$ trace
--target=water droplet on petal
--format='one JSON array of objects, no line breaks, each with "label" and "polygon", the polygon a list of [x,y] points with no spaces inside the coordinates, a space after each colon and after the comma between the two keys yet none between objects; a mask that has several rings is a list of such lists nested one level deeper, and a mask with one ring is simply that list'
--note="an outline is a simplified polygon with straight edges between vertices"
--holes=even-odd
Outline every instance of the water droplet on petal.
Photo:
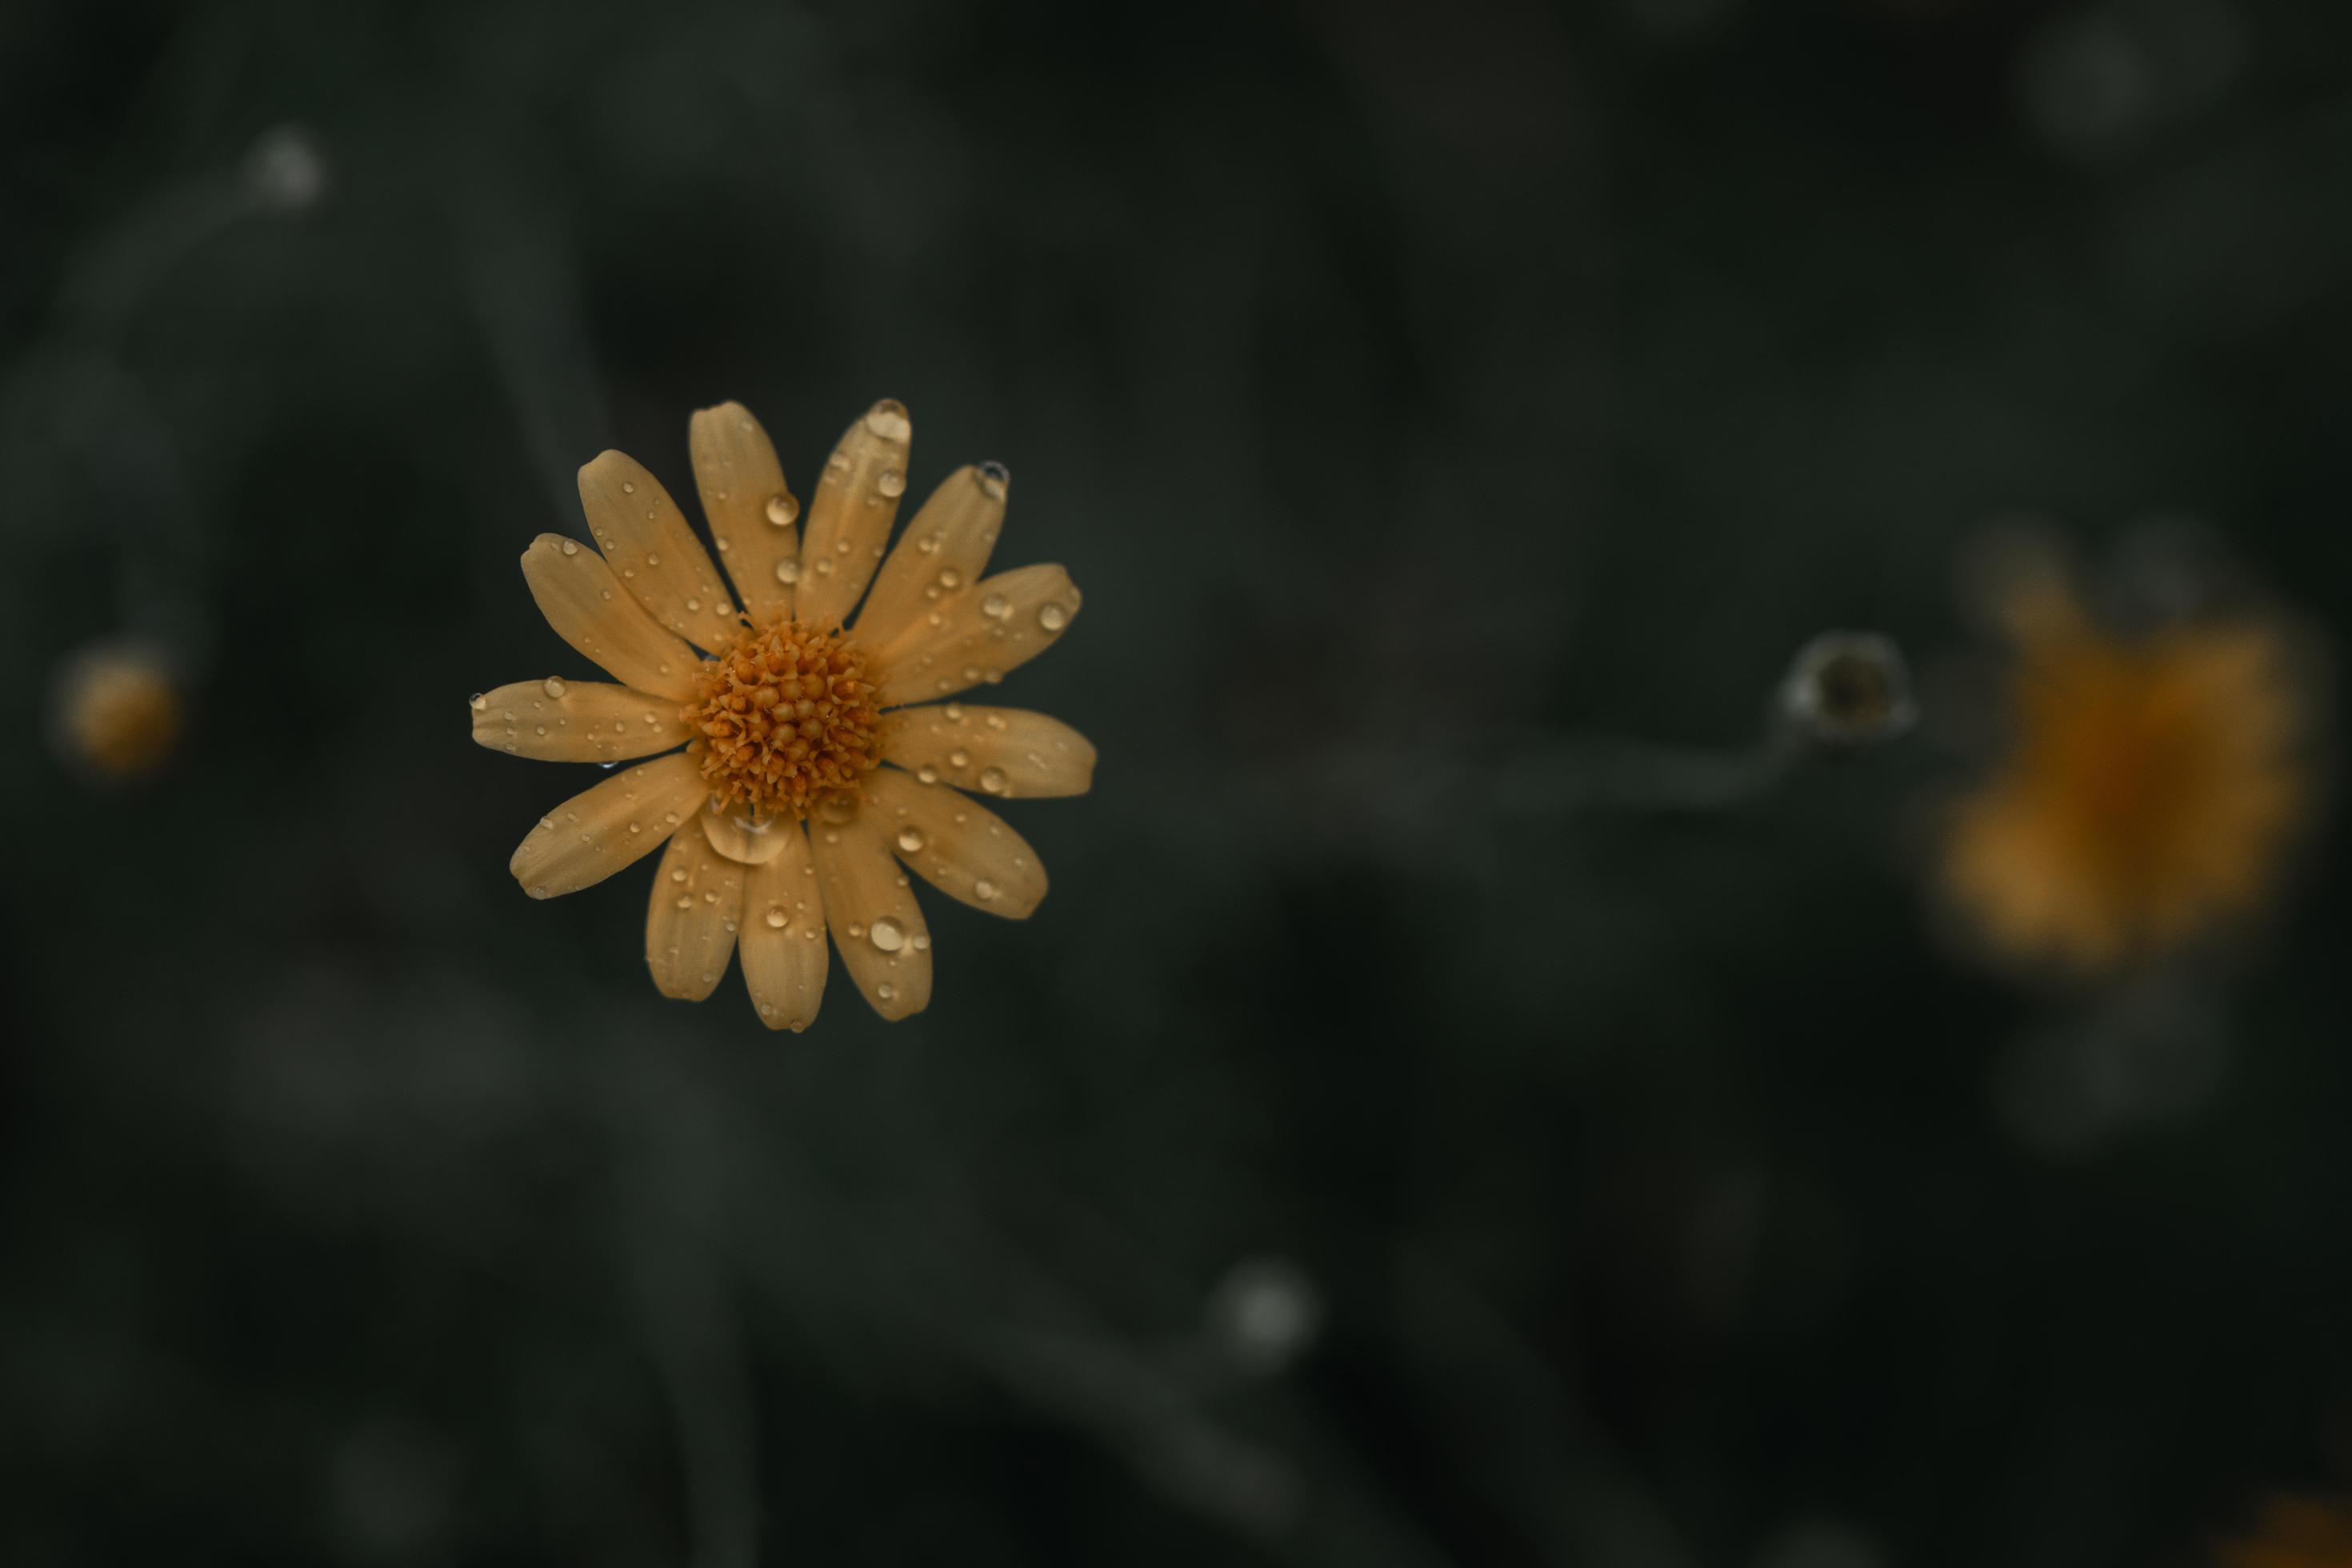
[{"label": "water droplet on petal", "polygon": [[565,694],[566,689],[565,684],[559,677],[549,677],[543,683],[543,689],[550,698],[562,699]]},{"label": "water droplet on petal", "polygon": [[477,692],[469,698],[469,705],[472,710],[478,712],[487,710],[487,693]]},{"label": "water droplet on petal", "polygon": [[1039,625],[1047,632],[1060,631],[1067,623],[1070,614],[1062,605],[1048,603],[1040,607],[1037,617]]},{"label": "water droplet on petal", "polygon": [[765,515],[771,523],[779,527],[789,526],[796,521],[800,509],[797,500],[787,492],[779,492],[766,501]]},{"label": "water droplet on petal", "polygon": [[1007,775],[1002,768],[991,766],[982,770],[979,782],[983,792],[991,794],[1003,794],[1006,790],[1008,783]]},{"label": "water droplet on petal", "polygon": [[635,488],[633,481],[624,480],[621,486],[624,494],[634,494]]},{"label": "water droplet on petal", "polygon": [[997,895],[998,890],[995,884],[988,879],[983,879],[976,881],[973,889],[975,896],[984,901],[992,900]]},{"label": "water droplet on petal", "polygon": [[906,943],[906,933],[903,927],[893,918],[884,917],[875,921],[867,938],[877,950],[887,952],[897,952]]},{"label": "water droplet on petal", "polygon": [[910,826],[901,829],[897,837],[898,847],[904,853],[912,854],[919,852],[924,847],[927,840],[924,834],[919,828]]},{"label": "water droplet on petal", "polygon": [[562,543],[562,552],[568,556],[577,555],[578,546],[575,542],[566,539]]},{"label": "water droplet on petal", "polygon": [[781,930],[788,923],[789,916],[781,906],[772,906],[766,912],[764,919],[768,928]]},{"label": "water droplet on petal", "polygon": [[981,606],[983,614],[992,618],[1001,620],[1010,616],[1012,609],[1011,602],[1003,595],[991,595],[984,599]]},{"label": "water droplet on petal", "polygon": [[883,471],[877,479],[877,489],[885,497],[898,497],[904,492],[906,486],[905,475],[899,470],[893,468]]}]

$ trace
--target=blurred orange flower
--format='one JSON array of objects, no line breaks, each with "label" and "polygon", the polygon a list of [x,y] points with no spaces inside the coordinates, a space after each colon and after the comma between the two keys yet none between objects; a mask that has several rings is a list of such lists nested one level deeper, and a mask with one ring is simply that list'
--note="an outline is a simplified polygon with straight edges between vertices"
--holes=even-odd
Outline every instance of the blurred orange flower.
[{"label": "blurred orange flower", "polygon": [[667,844],[647,917],[646,959],[662,994],[698,1001],[710,994],[738,950],[756,1010],[769,1027],[803,1028],[816,1015],[825,978],[827,928],[855,985],[887,1019],[920,1012],[930,997],[930,938],[900,863],[947,894],[992,914],[1024,919],[1046,893],[1046,875],[1030,846],[964,790],[998,797],[1073,795],[1090,787],[1095,749],[1069,726],[1034,711],[933,701],[997,679],[1059,639],[1081,598],[1061,566],[1031,566],[981,577],[1004,516],[1009,477],[995,464],[959,468],[923,504],[886,562],[885,548],[905,485],[912,427],[904,407],[886,399],[852,424],[826,464],[803,521],[769,438],[745,408],[731,403],[695,414],[689,437],[703,510],[741,607],[671,497],[642,465],[610,450],[581,468],[579,492],[597,548],[542,534],[521,559],[532,595],[557,633],[621,683],[527,679],[472,698],[474,739],[490,748],[540,759],[614,763],[651,756],[556,807],[516,849],[509,868],[534,899],[587,888]]},{"label": "blurred orange flower", "polygon": [[162,658],[144,647],[130,643],[100,643],[85,648],[60,664],[53,688],[56,741],[66,760],[91,778],[125,784],[155,771],[171,756],[184,728],[184,705],[179,685]]},{"label": "blurred orange flower", "polygon": [[2352,1568],[2352,1511],[2336,1504],[2279,1497],[2263,1505],[2253,1538],[2224,1544],[2217,1553],[2217,1568]]},{"label": "blurred orange flower", "polygon": [[2092,973],[2174,949],[2259,910],[2275,890],[2286,848],[2312,806],[2313,789],[2305,756],[2306,691],[2281,626],[2254,616],[2197,619],[2127,637],[2101,626],[2055,572],[2029,572],[2004,584],[1997,608],[2015,657],[2004,692],[2011,746],[1988,779],[1954,811],[1945,840],[1941,878],[1951,900],[1985,942],[2004,956]]}]

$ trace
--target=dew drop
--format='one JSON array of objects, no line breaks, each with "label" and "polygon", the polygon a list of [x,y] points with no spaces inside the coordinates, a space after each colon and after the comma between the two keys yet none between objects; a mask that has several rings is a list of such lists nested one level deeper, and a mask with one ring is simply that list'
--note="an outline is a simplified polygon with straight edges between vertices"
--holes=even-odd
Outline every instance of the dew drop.
[{"label": "dew drop", "polygon": [[951,590],[959,586],[961,581],[961,574],[955,568],[943,568],[938,579],[941,587]]},{"label": "dew drop", "polygon": [[877,489],[882,496],[894,498],[902,494],[906,487],[905,476],[899,469],[890,468],[883,471],[877,479]]},{"label": "dew drop", "polygon": [[568,556],[577,555],[578,546],[576,542],[568,539],[562,542],[562,552]]},{"label": "dew drop", "polygon": [[982,488],[992,499],[1001,500],[1004,498],[1009,482],[1009,470],[1002,463],[992,461],[981,464],[978,468],[978,480]]},{"label": "dew drop", "polygon": [[912,426],[905,407],[896,400],[885,399],[877,403],[866,416],[866,425],[870,433],[887,440],[904,442],[909,439]]},{"label": "dew drop", "polygon": [[991,794],[1002,794],[1006,791],[1008,781],[1007,776],[1002,768],[991,766],[982,770],[979,782],[983,792]]},{"label": "dew drop", "polygon": [[780,906],[772,906],[766,912],[764,917],[765,922],[770,929],[782,930],[788,922],[789,917],[784,910]]},{"label": "dew drop", "polygon": [[932,784],[938,782],[940,775],[936,767],[928,763],[919,766],[916,775],[922,784]]},{"label": "dew drop", "polygon": [[565,684],[559,677],[549,677],[543,683],[543,689],[549,698],[561,699],[565,695],[566,689]]},{"label": "dew drop", "polygon": [[886,917],[875,921],[867,938],[877,950],[887,952],[898,952],[906,943],[906,933],[903,927],[893,918]]},{"label": "dew drop", "polygon": [[625,494],[634,494],[635,488],[633,481],[624,480],[620,487]]},{"label": "dew drop", "polygon": [[883,983],[877,987],[877,994],[879,1000],[886,1002],[893,1000],[897,994],[895,986],[887,983]]},{"label": "dew drop", "polygon": [[997,896],[998,889],[992,881],[983,879],[976,881],[973,889],[975,896],[984,901],[992,900]]},{"label": "dew drop", "polygon": [[919,828],[910,826],[901,829],[897,837],[898,847],[904,853],[912,854],[919,852],[927,841],[925,836]]},{"label": "dew drop", "polygon": [[774,574],[780,583],[788,585],[797,584],[801,575],[801,568],[798,559],[789,557],[779,562],[776,566]]},{"label": "dew drop", "polygon": [[779,492],[769,499],[765,506],[765,515],[771,523],[779,527],[790,526],[796,521],[800,510],[798,500],[787,492]]},{"label": "dew drop", "polygon": [[951,766],[961,769],[968,766],[971,760],[969,752],[962,749],[959,748],[949,752],[948,761]]},{"label": "dew drop", "polygon": [[1011,602],[1003,595],[991,595],[984,599],[981,607],[984,615],[994,619],[1002,620],[1010,616],[1012,609]]},{"label": "dew drop", "polygon": [[472,710],[478,712],[487,710],[488,704],[487,694],[478,692],[469,697],[469,705]]},{"label": "dew drop", "polygon": [[1069,617],[1066,609],[1059,604],[1048,603],[1039,608],[1037,619],[1041,627],[1049,632],[1058,631],[1066,626]]},{"label": "dew drop", "polygon": [[657,552],[648,552],[646,558],[647,567],[658,567],[660,563],[660,557]]}]

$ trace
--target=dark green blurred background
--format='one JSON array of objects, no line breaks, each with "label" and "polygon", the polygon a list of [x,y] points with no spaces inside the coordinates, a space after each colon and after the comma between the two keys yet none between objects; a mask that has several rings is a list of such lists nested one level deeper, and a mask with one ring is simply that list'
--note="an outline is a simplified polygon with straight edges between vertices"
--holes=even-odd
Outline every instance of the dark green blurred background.
[{"label": "dark green blurred background", "polygon": [[[1989,516],[2050,513],[2097,549],[2154,519],[2192,519],[2324,629],[2346,624],[2352,481],[2352,11],[2323,0],[1666,0],[1244,4],[106,5],[11,0],[0,14],[0,542],[11,876],[0,1108],[0,1560],[16,1563],[1593,1563],[1608,1568],[2044,1568],[2195,1563],[2270,1489],[2325,1490],[2352,1467],[2352,1083],[2340,982],[2352,910],[2332,839],[2251,952],[2126,998],[2018,987],[1952,959],[1921,891],[1923,805],[1966,761],[1923,732],[1706,812],[1579,783],[1596,734],[1738,754],[1791,651],[1826,626],[1884,629],[1926,669],[1959,647],[1952,560]],[[1016,479],[1000,563],[1066,563],[1087,614],[1001,696],[1074,721],[1102,751],[1093,795],[1007,809],[1053,871],[1053,896],[1020,926],[934,900],[938,989],[928,1015],[884,1026],[840,974],[808,1035],[767,1035],[733,978],[699,1007],[658,999],[641,963],[647,870],[536,906],[505,869],[537,816],[594,776],[476,749],[462,700],[506,679],[593,674],[536,616],[515,562],[533,534],[580,531],[572,468],[618,445],[686,494],[688,411],[739,397],[765,419],[801,491],[855,414],[885,395],[913,410],[916,497],[962,461],[1003,460]],[[124,634],[160,641],[194,678],[189,742],[149,788],[92,790],[40,743],[51,672],[79,644]],[[282,183],[307,145],[325,160],[323,200]]]}]

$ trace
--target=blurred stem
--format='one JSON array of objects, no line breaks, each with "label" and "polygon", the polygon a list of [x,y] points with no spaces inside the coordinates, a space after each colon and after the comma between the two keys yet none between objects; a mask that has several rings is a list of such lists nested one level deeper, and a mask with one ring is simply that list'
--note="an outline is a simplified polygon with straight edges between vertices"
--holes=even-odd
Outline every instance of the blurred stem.
[{"label": "blurred stem", "polygon": [[55,306],[56,331],[94,357],[110,361],[119,357],[121,342],[139,310],[167,274],[208,242],[226,231],[251,210],[251,204],[232,176],[213,174],[157,195],[98,239],[84,258],[64,275]]},{"label": "blurred stem", "polygon": [[1623,738],[1596,735],[1569,736],[1500,770],[1494,784],[1497,805],[1507,811],[1553,812],[1591,808],[1696,812],[1727,811],[1766,795],[1790,774],[1807,752],[1797,734],[1786,726],[1775,726],[1751,747],[1730,750],[1673,747]]},{"label": "blurred stem", "polygon": [[614,1107],[620,1179],[618,1226],[626,1272],[634,1285],[651,1354],[671,1407],[688,1503],[691,1563],[697,1568],[752,1568],[757,1560],[760,1515],[749,1365],[737,1313],[731,1309],[719,1247],[698,1227],[711,1206],[694,1176],[693,1163],[668,1151],[631,1148],[625,1134],[634,1106]]}]

